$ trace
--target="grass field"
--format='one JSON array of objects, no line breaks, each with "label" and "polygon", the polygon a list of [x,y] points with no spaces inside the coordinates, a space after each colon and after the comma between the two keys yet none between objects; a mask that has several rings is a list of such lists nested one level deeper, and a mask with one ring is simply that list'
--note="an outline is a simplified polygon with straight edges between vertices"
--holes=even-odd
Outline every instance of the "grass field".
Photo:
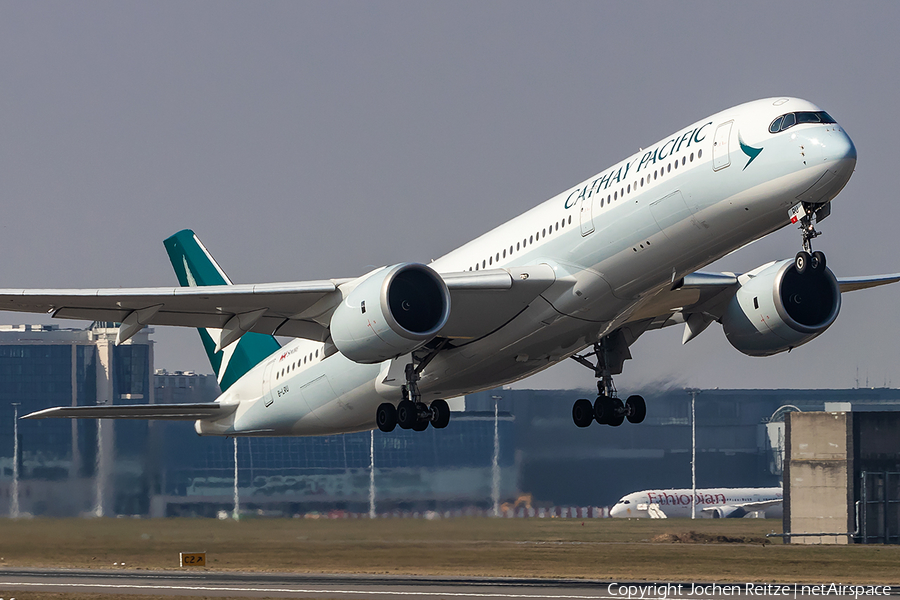
[{"label": "grass field", "polygon": [[[765,539],[774,526],[780,531],[780,521],[757,519],[714,520],[512,519],[462,518],[443,520],[399,519],[357,520],[249,519],[240,522],[199,519],[39,519],[0,522],[0,565],[26,567],[122,568],[133,569],[178,569],[178,552],[207,551],[209,568],[219,570],[393,574],[588,578],[593,579],[678,581],[900,583],[900,546],[798,546]],[[691,532],[698,541],[686,543],[667,541]]]}]

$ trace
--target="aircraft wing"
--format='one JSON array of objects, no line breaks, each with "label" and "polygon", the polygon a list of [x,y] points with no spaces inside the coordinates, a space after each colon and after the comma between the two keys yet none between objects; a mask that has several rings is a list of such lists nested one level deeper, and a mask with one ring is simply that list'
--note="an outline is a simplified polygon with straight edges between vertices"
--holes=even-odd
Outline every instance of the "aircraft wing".
[{"label": "aircraft wing", "polygon": [[476,339],[494,331],[515,317],[556,280],[554,270],[545,264],[526,267],[514,267],[481,271],[466,271],[441,275],[447,285],[451,298],[451,311],[449,321],[439,333],[440,337],[456,339]]},{"label": "aircraft wing", "polygon": [[[354,281],[350,278],[318,281],[259,284],[219,285],[195,287],[77,289],[0,289],[0,310],[51,314],[55,317],[121,323],[118,342],[125,341],[146,325],[159,325],[217,329],[228,329],[324,341],[329,337],[328,327],[331,313],[342,300],[341,286]],[[552,269],[546,265],[442,274],[451,295],[451,318],[439,336],[466,339],[481,337],[503,325],[522,310],[555,280]]]},{"label": "aircraft wing", "polygon": [[172,420],[193,420],[214,417],[219,418],[228,415],[236,409],[238,404],[204,403],[196,404],[155,404],[133,405],[99,405],[68,407],[57,407],[36,411],[20,418],[25,419],[64,418],[104,418],[127,419]]},{"label": "aircraft wing", "polygon": [[782,504],[783,499],[774,499],[770,500],[738,503],[701,508],[703,512],[714,512],[723,509],[729,513],[740,511],[742,515],[748,513],[765,509],[777,505]]},{"label": "aircraft wing", "polygon": [[250,315],[257,318],[257,311],[265,310],[248,331],[323,340],[322,327],[310,318],[316,312],[316,304],[325,299],[327,309],[341,300],[337,291],[340,280],[245,285],[223,285],[196,287],[81,289],[14,289],[0,290],[0,310],[37,313],[51,313],[53,317],[126,323],[130,317],[136,327],[131,335],[146,325],[165,325],[221,329],[235,316]]},{"label": "aircraft wing", "polygon": [[863,277],[838,278],[838,282],[841,292],[846,292],[870,288],[893,283],[900,281],[900,274],[893,274],[891,275],[882,275]]},{"label": "aircraft wing", "polygon": [[[648,299],[629,317],[629,323],[641,323],[643,331],[662,328],[670,325],[685,324],[684,344],[694,338],[712,322],[721,318],[730,300],[739,287],[738,275],[731,273],[716,273],[694,272],[676,283],[672,289],[667,289]],[[840,291],[844,293],[900,282],[900,274],[856,277],[843,277],[837,278]]]}]

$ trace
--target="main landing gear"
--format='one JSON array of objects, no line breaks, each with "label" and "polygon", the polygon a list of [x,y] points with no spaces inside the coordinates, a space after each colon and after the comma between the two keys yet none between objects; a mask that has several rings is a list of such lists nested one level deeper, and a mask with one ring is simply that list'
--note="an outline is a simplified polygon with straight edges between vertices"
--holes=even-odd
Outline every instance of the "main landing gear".
[{"label": "main landing gear", "polygon": [[[624,402],[618,397],[612,378],[612,371],[610,367],[610,354],[619,349],[609,348],[612,343],[608,338],[603,338],[599,343],[595,343],[593,352],[583,355],[578,355],[571,357],[581,364],[592,369],[597,377],[598,395],[593,403],[587,399],[579,399],[574,403],[572,413],[574,423],[579,427],[588,427],[595,419],[598,423],[617,427],[627,420],[632,423],[641,423],[646,415],[646,403],[640,395],[632,395]],[[590,357],[595,357],[596,365],[590,362]]]},{"label": "main landing gear", "polygon": [[443,346],[439,346],[417,364],[411,363],[406,365],[405,370],[406,384],[401,387],[403,398],[396,407],[388,402],[380,404],[376,412],[376,423],[379,429],[384,432],[391,432],[398,425],[403,429],[411,429],[415,431],[424,431],[430,423],[432,427],[439,429],[445,428],[450,422],[450,409],[448,403],[442,399],[433,400],[429,406],[421,401],[421,395],[418,389],[419,374]]}]

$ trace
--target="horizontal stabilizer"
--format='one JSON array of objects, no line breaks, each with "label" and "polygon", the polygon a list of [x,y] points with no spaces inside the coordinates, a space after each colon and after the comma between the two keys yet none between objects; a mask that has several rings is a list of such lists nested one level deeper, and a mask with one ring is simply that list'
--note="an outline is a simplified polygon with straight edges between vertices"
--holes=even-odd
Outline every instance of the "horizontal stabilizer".
[{"label": "horizontal stabilizer", "polygon": [[192,404],[153,404],[131,405],[103,405],[68,407],[54,407],[34,412],[22,417],[22,419],[67,418],[99,418],[122,419],[175,420],[192,420],[227,416],[236,409],[237,404],[203,403]]}]

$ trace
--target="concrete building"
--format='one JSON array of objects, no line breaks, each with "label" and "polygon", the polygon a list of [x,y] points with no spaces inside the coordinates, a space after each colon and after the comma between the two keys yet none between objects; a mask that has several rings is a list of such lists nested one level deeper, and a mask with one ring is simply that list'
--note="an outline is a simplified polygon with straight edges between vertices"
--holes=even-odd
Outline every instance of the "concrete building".
[{"label": "concrete building", "polygon": [[[536,502],[559,505],[608,506],[630,492],[651,488],[683,488],[691,486],[691,395],[683,389],[650,389],[641,391],[647,402],[647,419],[640,425],[625,423],[619,427],[593,425],[582,430],[574,426],[571,416],[572,403],[579,397],[592,398],[591,393],[568,390],[497,390],[466,396],[466,409],[492,410],[494,396],[500,397],[500,408],[515,416],[515,463],[522,492],[531,493]],[[777,487],[782,480],[781,457],[784,450],[783,417],[785,410],[820,411],[836,402],[856,410],[900,410],[900,390],[887,388],[860,388],[836,390],[702,390],[696,395],[697,487]]]},{"label": "concrete building", "polygon": [[146,329],[121,346],[115,346],[116,329],[112,324],[95,323],[86,329],[62,329],[55,325],[30,325],[0,326],[0,492],[0,514],[9,511],[13,471],[19,476],[19,510],[24,513],[53,515],[138,513],[147,511],[144,461],[148,428],[145,422],[122,423],[114,427],[110,421],[78,420],[18,421],[19,453],[18,469],[13,468],[13,403],[21,415],[52,406],[139,403],[153,403],[153,347],[148,335],[153,331]]},{"label": "concrete building", "polygon": [[879,543],[900,544],[900,437],[900,412],[813,412],[788,414],[786,433],[784,530],[792,543],[815,544]]}]

